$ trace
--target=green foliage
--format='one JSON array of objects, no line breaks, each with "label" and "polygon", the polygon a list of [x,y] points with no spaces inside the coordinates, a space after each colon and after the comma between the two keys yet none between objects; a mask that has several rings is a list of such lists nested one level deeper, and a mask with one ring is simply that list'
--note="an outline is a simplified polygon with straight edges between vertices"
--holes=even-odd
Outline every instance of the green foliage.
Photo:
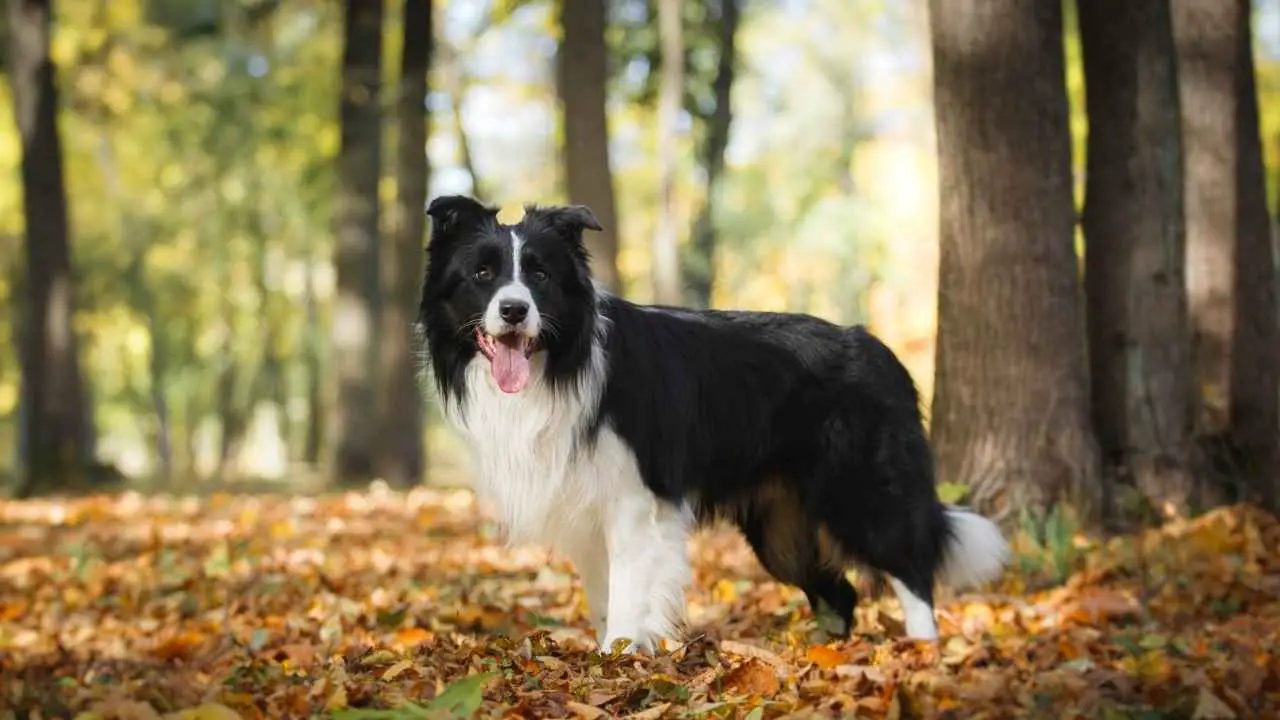
[{"label": "green foliage", "polygon": [[1083,556],[1075,541],[1084,528],[1080,516],[1075,510],[1065,504],[1060,503],[1054,505],[1046,511],[1024,507],[1019,508],[1015,538],[1012,544],[1014,551],[1013,570],[1030,580],[1031,584],[1055,585],[1063,582],[1078,569]]}]

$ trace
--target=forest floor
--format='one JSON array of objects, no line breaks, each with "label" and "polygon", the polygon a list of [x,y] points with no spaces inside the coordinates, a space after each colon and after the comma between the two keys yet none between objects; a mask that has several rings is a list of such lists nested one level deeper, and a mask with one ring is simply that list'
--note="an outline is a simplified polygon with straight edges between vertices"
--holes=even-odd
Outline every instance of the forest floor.
[{"label": "forest floor", "polygon": [[[584,601],[567,563],[535,548],[504,549],[467,492],[420,489],[409,493],[371,492],[308,498],[281,495],[154,498],[131,495],[0,503],[0,717],[124,719],[534,717],[728,717],[1183,718],[1280,717],[1280,522],[1256,510],[1236,506],[1101,545],[1078,538],[1045,554],[1019,556],[1000,586],[979,593],[940,596],[941,643],[901,640],[900,609],[892,598],[863,602],[857,639],[836,642],[825,635],[798,591],[770,581],[733,531],[705,531],[694,540],[695,582],[689,596],[690,639],[653,657],[600,655],[588,638]],[[1054,568],[1058,582],[1045,583],[1046,568]]]}]

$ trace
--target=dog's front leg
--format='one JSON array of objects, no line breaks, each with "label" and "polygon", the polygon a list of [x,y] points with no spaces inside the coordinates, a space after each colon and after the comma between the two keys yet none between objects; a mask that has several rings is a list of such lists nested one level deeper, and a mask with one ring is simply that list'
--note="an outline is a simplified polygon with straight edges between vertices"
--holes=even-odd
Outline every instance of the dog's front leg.
[{"label": "dog's front leg", "polygon": [[627,651],[653,651],[661,637],[673,637],[684,612],[684,588],[690,576],[686,546],[690,523],[684,512],[646,492],[615,499],[605,521],[605,536],[609,562],[607,628],[601,648],[608,653],[617,639],[628,639]]},{"label": "dog's front leg", "polygon": [[604,534],[597,530],[582,536],[568,554],[579,574],[588,604],[590,622],[594,630],[597,642],[601,643],[606,637],[609,584],[609,558]]}]

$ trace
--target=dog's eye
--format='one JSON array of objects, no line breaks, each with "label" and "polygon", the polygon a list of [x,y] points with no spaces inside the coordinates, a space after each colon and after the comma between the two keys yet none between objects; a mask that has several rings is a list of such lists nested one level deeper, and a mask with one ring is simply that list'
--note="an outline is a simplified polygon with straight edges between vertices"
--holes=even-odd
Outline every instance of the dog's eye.
[{"label": "dog's eye", "polygon": [[547,281],[548,277],[547,273],[543,270],[539,269],[534,271],[531,276],[534,281],[538,283],[543,283]]},{"label": "dog's eye", "polygon": [[473,273],[473,279],[478,282],[482,283],[491,281],[493,277],[492,271],[487,267],[481,267]]}]

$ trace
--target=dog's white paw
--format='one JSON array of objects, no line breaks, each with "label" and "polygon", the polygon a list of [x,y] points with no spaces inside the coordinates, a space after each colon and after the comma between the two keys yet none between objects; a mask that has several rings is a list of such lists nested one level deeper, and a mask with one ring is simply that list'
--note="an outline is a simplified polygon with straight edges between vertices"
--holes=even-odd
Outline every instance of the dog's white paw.
[{"label": "dog's white paw", "polygon": [[654,639],[643,633],[637,633],[637,637],[632,637],[628,635],[605,635],[605,640],[600,643],[601,652],[608,654],[613,653],[615,648],[620,646],[620,654],[653,653],[655,646]]}]

